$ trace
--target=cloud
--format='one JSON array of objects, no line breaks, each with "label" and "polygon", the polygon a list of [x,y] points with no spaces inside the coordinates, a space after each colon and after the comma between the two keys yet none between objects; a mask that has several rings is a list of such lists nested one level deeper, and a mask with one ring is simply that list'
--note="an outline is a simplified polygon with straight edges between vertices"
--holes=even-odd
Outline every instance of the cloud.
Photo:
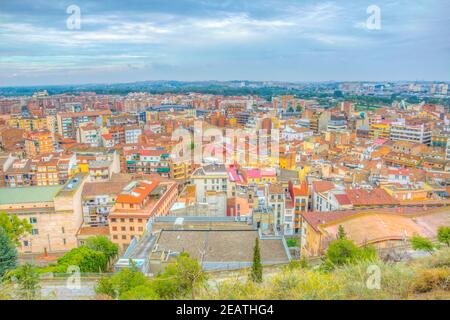
[{"label": "cloud", "polygon": [[[167,1],[157,0],[149,2],[129,0],[125,2],[116,0],[96,2],[91,0],[76,0],[81,9],[81,30],[67,30],[66,25],[66,8],[72,1],[57,2],[41,0],[35,2],[25,0],[20,2],[8,1],[0,14],[0,65],[2,76],[15,74],[17,78],[28,73],[41,74],[66,71],[70,74],[80,75],[87,70],[98,70],[105,73],[104,78],[108,77],[108,70],[126,70],[131,77],[133,70],[147,70],[156,65],[171,66],[166,68],[151,69],[162,73],[169,70],[174,77],[180,69],[194,74],[206,66],[211,66],[217,74],[208,74],[209,79],[228,74],[229,69],[235,68],[249,79],[265,70],[268,75],[286,74],[286,78],[293,77],[298,73],[313,72],[309,65],[314,66],[324,74],[324,78],[339,78],[341,70],[333,66],[332,62],[344,59],[350,62],[365,60],[363,71],[367,70],[375,58],[385,60],[384,72],[388,74],[395,68],[394,62],[400,53],[412,52],[424,67],[420,70],[429,70],[437,75],[443,74],[434,61],[449,61],[448,45],[443,40],[449,37],[450,23],[448,15],[442,14],[450,6],[443,0],[430,0],[434,7],[424,0],[418,0],[416,5],[403,0],[379,0],[377,4],[382,9],[382,30],[374,32],[366,29],[365,22],[368,17],[365,5],[346,1],[278,0],[247,1],[243,0],[217,1],[198,0],[172,1],[168,6]],[[355,63],[348,65],[360,79],[366,78],[362,70]],[[370,72],[381,73],[379,65]]]}]

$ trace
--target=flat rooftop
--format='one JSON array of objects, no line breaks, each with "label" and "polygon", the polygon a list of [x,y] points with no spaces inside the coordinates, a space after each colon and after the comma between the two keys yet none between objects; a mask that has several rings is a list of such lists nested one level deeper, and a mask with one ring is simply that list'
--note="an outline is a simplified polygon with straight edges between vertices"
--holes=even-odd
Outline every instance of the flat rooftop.
[{"label": "flat rooftop", "polygon": [[7,188],[0,188],[0,205],[17,204],[25,203],[44,202],[52,202],[56,194],[61,190],[63,186],[59,185],[54,186],[33,186],[29,187]]},{"label": "flat rooftop", "polygon": [[[203,262],[251,262],[253,258],[253,252],[255,240],[258,236],[257,230],[219,230],[211,229],[209,230],[162,230],[159,238],[157,242],[159,252],[163,250],[175,252],[187,252],[193,258],[201,260],[203,255]],[[281,239],[260,240],[261,256],[263,263],[270,263],[287,262],[289,261]],[[152,253],[156,258],[160,256],[160,253]]]}]

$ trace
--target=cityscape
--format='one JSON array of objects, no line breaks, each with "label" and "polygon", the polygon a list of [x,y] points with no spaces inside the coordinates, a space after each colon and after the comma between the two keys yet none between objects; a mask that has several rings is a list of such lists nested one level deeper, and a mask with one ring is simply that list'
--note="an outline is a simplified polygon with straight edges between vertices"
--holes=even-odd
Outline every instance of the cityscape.
[{"label": "cityscape", "polygon": [[[0,5],[0,41],[0,97],[0,300],[177,300],[175,314],[207,317],[221,310],[188,305],[193,300],[450,300],[450,49],[442,38],[427,38],[434,50],[426,60],[421,49],[403,61],[392,62],[393,53],[379,53],[380,62],[364,69],[357,55],[365,50],[364,31],[370,39],[380,31],[384,38],[368,49],[396,46],[410,50],[423,44],[422,30],[399,45],[397,37],[416,23],[394,14],[399,3],[386,1],[360,8],[338,1],[306,1],[299,8],[296,1],[287,1],[283,10],[270,1],[261,1],[261,8],[246,1],[229,1],[220,5],[209,1],[175,1],[173,9],[156,0],[150,6],[132,1],[127,9],[114,0],[107,4],[81,0],[79,4],[24,1],[22,5],[10,3]],[[448,3],[433,0],[435,6],[425,9],[418,4],[406,10],[411,18],[423,10],[425,19],[416,27],[431,30],[427,19],[437,18],[449,28]],[[276,315],[276,305],[267,303],[244,307],[238,304],[225,306],[221,314]],[[293,26],[301,28],[298,36],[318,43],[305,42],[301,50],[313,50],[305,63],[317,63],[317,74],[301,62],[293,65],[292,59],[303,59],[290,34]],[[274,37],[286,42],[284,57],[274,48],[254,53]],[[363,25],[353,22],[353,33],[333,19],[364,21]],[[68,30],[56,31],[58,18]],[[288,14],[289,10],[300,14],[299,22]],[[317,22],[316,31],[306,23]],[[123,29],[114,29],[119,20]],[[22,43],[12,36],[23,36]]]}]

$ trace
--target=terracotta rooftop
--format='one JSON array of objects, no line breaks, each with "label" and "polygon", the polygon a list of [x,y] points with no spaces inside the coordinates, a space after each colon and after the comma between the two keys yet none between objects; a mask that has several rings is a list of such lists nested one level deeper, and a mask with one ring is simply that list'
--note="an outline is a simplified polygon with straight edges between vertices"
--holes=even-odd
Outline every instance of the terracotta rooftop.
[{"label": "terracotta rooftop", "polygon": [[346,189],[347,196],[353,205],[367,206],[368,205],[397,205],[400,203],[391,196],[384,190],[380,188],[376,188],[372,190],[358,189]]}]

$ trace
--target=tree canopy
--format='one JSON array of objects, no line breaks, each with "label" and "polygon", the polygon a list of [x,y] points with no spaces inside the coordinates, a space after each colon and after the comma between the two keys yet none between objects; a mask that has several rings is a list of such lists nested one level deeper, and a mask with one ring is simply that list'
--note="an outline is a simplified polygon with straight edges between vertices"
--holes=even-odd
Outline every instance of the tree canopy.
[{"label": "tree canopy", "polygon": [[15,215],[11,215],[5,212],[0,212],[0,227],[2,227],[11,241],[13,242],[15,246],[20,246],[20,238],[26,234],[31,232],[32,228],[31,224],[25,219],[20,219]]},{"label": "tree canopy", "polygon": [[4,276],[6,272],[16,267],[17,257],[17,252],[12,241],[11,241],[3,227],[0,227],[0,279]]}]

